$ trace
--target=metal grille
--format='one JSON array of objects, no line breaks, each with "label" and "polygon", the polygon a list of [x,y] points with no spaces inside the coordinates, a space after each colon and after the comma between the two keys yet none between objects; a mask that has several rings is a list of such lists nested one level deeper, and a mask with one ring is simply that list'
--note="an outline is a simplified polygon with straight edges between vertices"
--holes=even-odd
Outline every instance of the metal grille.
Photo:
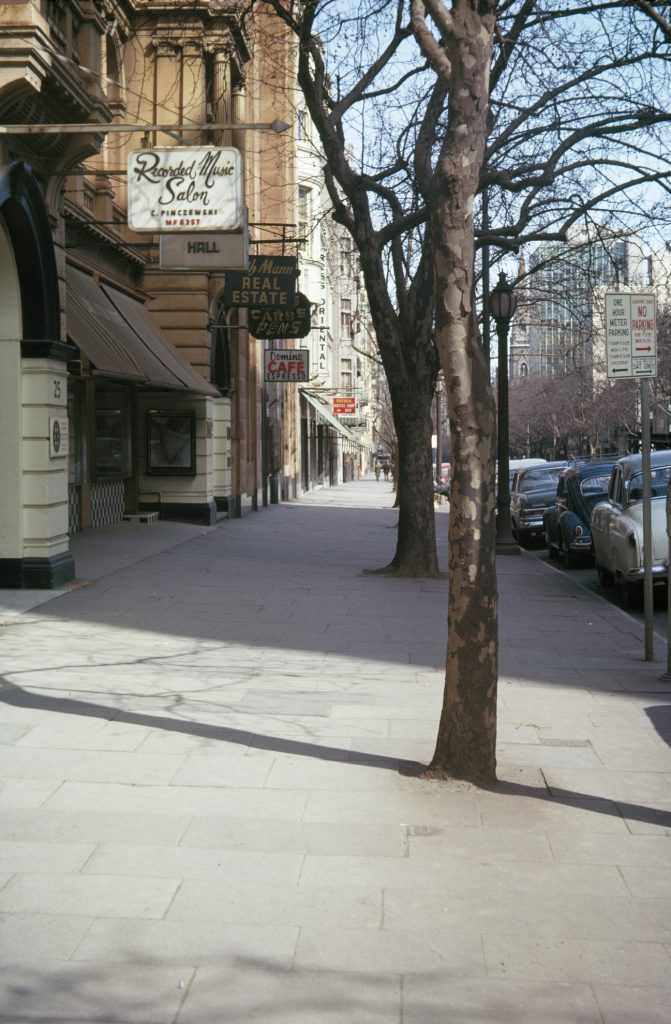
[{"label": "metal grille", "polygon": [[124,486],[121,480],[98,482],[92,485],[91,495],[92,505],[92,526],[97,527],[109,525],[122,521],[124,509]]}]

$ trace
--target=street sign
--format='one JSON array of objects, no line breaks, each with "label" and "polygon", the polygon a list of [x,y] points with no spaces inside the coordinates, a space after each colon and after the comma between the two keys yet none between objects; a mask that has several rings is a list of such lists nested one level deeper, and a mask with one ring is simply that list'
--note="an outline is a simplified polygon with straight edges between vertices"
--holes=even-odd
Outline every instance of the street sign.
[{"label": "street sign", "polygon": [[657,376],[656,310],[655,295],[647,293],[605,293],[606,348],[607,356],[607,376],[612,379],[648,378]]},{"label": "street sign", "polygon": [[265,382],[309,382],[309,350],[281,350],[271,349],[265,351]]}]

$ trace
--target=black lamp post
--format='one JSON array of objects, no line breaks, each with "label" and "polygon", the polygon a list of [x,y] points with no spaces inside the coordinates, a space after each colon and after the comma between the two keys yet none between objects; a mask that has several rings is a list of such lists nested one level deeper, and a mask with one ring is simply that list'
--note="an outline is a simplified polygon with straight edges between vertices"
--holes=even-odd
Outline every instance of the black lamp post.
[{"label": "black lamp post", "polygon": [[509,414],[508,391],[508,336],[511,320],[515,312],[517,301],[513,288],[507,282],[505,273],[501,272],[498,283],[489,296],[489,309],[495,321],[498,340],[498,426],[497,430],[498,450],[497,520],[496,533],[496,554],[520,554],[520,549],[512,534],[510,512],[509,466]]}]

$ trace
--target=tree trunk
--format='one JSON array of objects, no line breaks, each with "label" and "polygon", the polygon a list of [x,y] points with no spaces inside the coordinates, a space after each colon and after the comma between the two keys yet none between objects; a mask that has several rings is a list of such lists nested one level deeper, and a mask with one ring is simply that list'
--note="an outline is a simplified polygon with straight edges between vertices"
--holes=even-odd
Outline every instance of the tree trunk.
[{"label": "tree trunk", "polygon": [[449,553],[448,639],[444,699],[435,752],[428,772],[481,782],[496,778],[496,707],[498,671],[497,604],[495,560],[495,406],[487,364],[478,334],[474,299],[474,234],[473,209],[486,144],[489,71],[494,23],[493,4],[465,2],[452,5],[449,24],[451,31],[438,58],[449,75],[449,119],[437,169],[431,209],[436,285],[436,338],[446,383],[452,447],[452,479]]},{"label": "tree trunk", "polygon": [[397,434],[398,452],[397,505],[399,512],[396,549],[394,557],[386,571],[399,575],[434,578],[439,575],[436,544],[431,451],[431,436],[432,432],[431,409],[433,386],[431,380],[422,382],[414,381],[412,390],[388,380]]}]

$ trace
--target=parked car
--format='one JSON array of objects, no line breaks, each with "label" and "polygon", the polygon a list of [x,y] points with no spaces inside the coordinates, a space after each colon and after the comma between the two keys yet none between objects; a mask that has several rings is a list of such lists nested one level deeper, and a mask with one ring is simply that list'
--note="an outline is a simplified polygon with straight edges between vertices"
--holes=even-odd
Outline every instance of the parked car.
[{"label": "parked car", "polygon": [[539,458],[523,458],[519,459],[509,459],[509,488],[511,490],[515,474],[519,469],[536,466],[543,466],[547,465],[547,460]]},{"label": "parked car", "polygon": [[447,462],[441,463],[440,481],[434,478],[434,493],[449,497],[451,488],[451,463]]},{"label": "parked car", "polygon": [[522,547],[534,538],[542,538],[544,534],[544,513],[546,508],[554,503],[557,489],[557,483],[560,473],[566,466],[566,462],[546,462],[539,466],[523,467],[515,472],[511,489],[511,501],[510,508],[512,533]]},{"label": "parked car", "polygon": [[[606,499],[596,505],[592,513],[591,528],[595,564],[600,584],[606,586],[619,583],[624,603],[629,607],[641,604],[643,587],[643,497],[642,456],[638,454],[619,459],[613,467]],[[652,575],[654,584],[664,584],[668,578],[668,555],[669,545],[666,529],[666,500],[668,482],[671,477],[671,451],[651,452]]]},{"label": "parked car", "polygon": [[559,475],[554,505],[547,508],[544,513],[544,526],[545,542],[551,557],[564,557],[567,567],[571,567],[582,561],[592,560],[592,550],[590,524],[592,511],[596,504],[607,497],[611,474],[616,459],[579,462],[567,467]]}]

